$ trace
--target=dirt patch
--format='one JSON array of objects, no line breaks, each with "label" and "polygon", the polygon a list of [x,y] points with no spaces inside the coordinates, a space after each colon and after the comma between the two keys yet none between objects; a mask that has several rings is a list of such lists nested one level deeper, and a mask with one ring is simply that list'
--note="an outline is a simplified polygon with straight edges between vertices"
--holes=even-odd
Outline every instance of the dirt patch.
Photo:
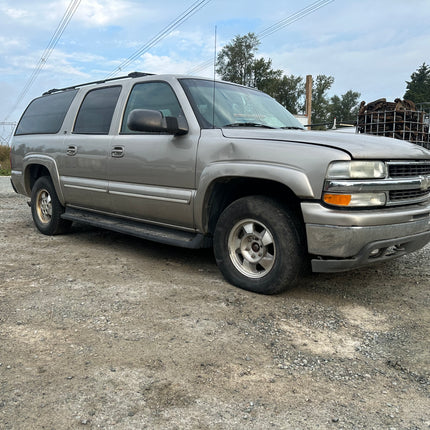
[{"label": "dirt patch", "polygon": [[222,280],[210,251],[191,251],[161,245],[79,225],[67,236],[45,237],[35,230],[25,198],[12,192],[5,177],[0,179],[0,429],[77,429],[82,428],[125,429],[309,429],[322,428],[345,429],[426,429],[430,428],[429,397],[430,375],[430,264],[430,247],[393,262],[344,274],[310,276],[295,288],[280,296],[266,297],[239,290]]}]

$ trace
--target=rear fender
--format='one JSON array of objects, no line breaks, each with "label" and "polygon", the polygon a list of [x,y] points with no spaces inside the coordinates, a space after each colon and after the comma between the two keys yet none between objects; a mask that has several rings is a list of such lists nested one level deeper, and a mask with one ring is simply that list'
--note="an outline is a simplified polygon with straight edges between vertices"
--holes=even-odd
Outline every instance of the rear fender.
[{"label": "rear fender", "polygon": [[23,181],[25,189],[27,195],[31,195],[31,191],[33,180],[38,178],[32,178],[31,172],[33,167],[39,166],[44,167],[48,171],[56,191],[58,197],[62,205],[64,205],[64,198],[60,182],[59,172],[55,160],[51,157],[43,154],[33,155],[30,154],[24,157],[23,162],[23,170],[24,174]]}]

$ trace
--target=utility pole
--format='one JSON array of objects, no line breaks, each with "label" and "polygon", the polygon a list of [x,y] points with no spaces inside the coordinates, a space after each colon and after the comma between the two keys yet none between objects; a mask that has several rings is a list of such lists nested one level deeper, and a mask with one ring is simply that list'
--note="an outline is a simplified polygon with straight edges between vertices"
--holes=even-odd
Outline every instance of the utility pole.
[{"label": "utility pole", "polygon": [[[306,111],[307,121],[308,125],[310,125],[312,121],[312,88],[313,84],[312,75],[307,75],[306,78],[306,83],[305,87],[306,93]],[[307,128],[311,130],[311,127]]]},{"label": "utility pole", "polygon": [[[4,145],[9,146],[11,137],[12,137],[13,132],[17,123],[16,122],[12,122],[2,121],[4,122],[0,122],[0,127],[2,127],[2,131],[0,131],[0,145]],[[7,129],[8,127],[8,131],[6,131]]]}]

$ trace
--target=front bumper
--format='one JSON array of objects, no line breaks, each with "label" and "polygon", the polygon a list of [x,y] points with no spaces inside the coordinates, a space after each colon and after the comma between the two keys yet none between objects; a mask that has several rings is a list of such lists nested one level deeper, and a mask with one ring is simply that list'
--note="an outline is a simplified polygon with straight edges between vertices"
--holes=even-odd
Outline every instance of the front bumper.
[{"label": "front bumper", "polygon": [[341,211],[329,209],[317,203],[306,203],[301,204],[306,228],[308,247],[308,252],[315,257],[312,261],[312,271],[317,272],[335,272],[344,271],[374,263],[388,260],[412,252],[425,246],[430,240],[430,203],[411,206],[404,208],[394,208],[382,210],[356,211]]}]

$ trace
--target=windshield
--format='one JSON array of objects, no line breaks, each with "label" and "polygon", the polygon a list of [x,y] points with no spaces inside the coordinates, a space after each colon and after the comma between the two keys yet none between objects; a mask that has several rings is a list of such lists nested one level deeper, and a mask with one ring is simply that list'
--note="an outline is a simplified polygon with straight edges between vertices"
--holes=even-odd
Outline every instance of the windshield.
[{"label": "windshield", "polygon": [[286,128],[300,129],[304,128],[294,116],[275,100],[266,94],[251,88],[239,86],[232,84],[199,79],[181,79],[181,83],[189,98],[202,128],[243,127]]}]

